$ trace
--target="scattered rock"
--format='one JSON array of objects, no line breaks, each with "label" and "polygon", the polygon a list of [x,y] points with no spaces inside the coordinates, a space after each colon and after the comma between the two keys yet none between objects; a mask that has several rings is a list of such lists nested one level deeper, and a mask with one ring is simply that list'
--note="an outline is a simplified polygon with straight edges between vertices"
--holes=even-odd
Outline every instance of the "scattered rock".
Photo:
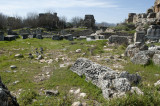
[{"label": "scattered rock", "polygon": [[38,60],[44,59],[43,58],[43,56],[41,55],[39,55],[37,59]]},{"label": "scattered rock", "polygon": [[131,93],[135,93],[139,95],[144,95],[144,93],[137,87],[132,87],[131,89]]},{"label": "scattered rock", "polygon": [[45,94],[51,96],[55,96],[59,95],[59,91],[57,90],[45,90]]},{"label": "scattered rock", "polygon": [[12,70],[17,68],[17,66],[15,65],[11,65],[10,67]]},{"label": "scattered rock", "polygon": [[14,84],[12,85],[15,85],[21,81],[16,81],[12,83]]},{"label": "scattered rock", "polygon": [[83,106],[81,102],[77,101],[79,102],[75,102],[70,106]]},{"label": "scattered rock", "polygon": [[76,94],[80,93],[80,88],[78,89],[73,93]]},{"label": "scattered rock", "polygon": [[15,57],[18,58],[23,58],[23,55],[21,54],[16,54]]},{"label": "scattered rock", "polygon": [[160,80],[158,80],[155,84],[154,82],[154,86],[156,86],[160,85]]},{"label": "scattered rock", "polygon": [[80,95],[79,96],[84,98],[85,96],[86,98],[86,93],[80,93]]},{"label": "scattered rock", "polygon": [[34,57],[30,52],[28,58],[33,59]]},{"label": "scattered rock", "polygon": [[77,53],[81,53],[82,50],[81,49],[77,49],[76,52]]}]

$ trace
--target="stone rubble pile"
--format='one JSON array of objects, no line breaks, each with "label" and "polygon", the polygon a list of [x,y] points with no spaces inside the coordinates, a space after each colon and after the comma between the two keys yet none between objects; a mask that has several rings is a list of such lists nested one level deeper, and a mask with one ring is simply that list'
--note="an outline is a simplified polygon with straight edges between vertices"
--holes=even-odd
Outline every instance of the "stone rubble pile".
[{"label": "stone rubble pile", "polygon": [[139,42],[135,43],[137,44],[132,44],[127,47],[125,52],[125,56],[130,57],[132,62],[132,63],[137,64],[144,65],[148,65],[150,62],[152,60],[154,64],[159,65],[160,65],[160,46],[149,47],[146,45]]},{"label": "stone rubble pile", "polygon": [[[86,81],[90,81],[95,85],[100,88],[101,88],[104,98],[108,99],[111,98],[125,96],[126,92],[133,90],[131,84],[138,84],[140,82],[141,78],[138,74],[128,74],[130,73],[123,71],[125,72],[120,72],[120,73],[113,70],[107,67],[103,66],[102,66],[91,61],[85,58],[79,58],[73,65],[70,69],[75,73],[81,76],[85,75],[86,77]],[[141,91],[136,91],[139,92]]]}]

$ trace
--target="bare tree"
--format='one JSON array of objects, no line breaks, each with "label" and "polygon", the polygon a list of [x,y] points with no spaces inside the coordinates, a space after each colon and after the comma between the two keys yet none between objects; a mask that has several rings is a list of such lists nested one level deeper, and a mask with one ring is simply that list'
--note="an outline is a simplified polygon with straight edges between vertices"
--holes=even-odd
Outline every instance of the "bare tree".
[{"label": "bare tree", "polygon": [[59,28],[63,29],[66,28],[67,18],[65,16],[61,16],[59,19]]},{"label": "bare tree", "polygon": [[5,29],[7,26],[7,16],[6,16],[1,13],[0,14],[0,29]]},{"label": "bare tree", "polygon": [[71,24],[72,22],[73,27],[78,27],[82,25],[83,19],[81,17],[75,16],[77,17],[73,17],[71,20]]},{"label": "bare tree", "polygon": [[22,28],[23,24],[22,18],[17,16],[13,17],[8,17],[7,20],[7,24],[8,28],[13,29],[15,29]]},{"label": "bare tree", "polygon": [[38,27],[38,14],[36,13],[28,13],[27,16],[27,18],[23,20],[24,26],[29,27],[35,28]]}]

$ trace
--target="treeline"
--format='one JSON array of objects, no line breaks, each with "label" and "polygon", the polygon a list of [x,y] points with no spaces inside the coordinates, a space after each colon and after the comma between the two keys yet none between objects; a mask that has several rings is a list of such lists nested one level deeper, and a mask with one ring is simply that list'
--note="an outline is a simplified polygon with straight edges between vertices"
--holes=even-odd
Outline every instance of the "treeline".
[{"label": "treeline", "polygon": [[[26,27],[29,28],[34,28],[41,27],[46,28],[50,30],[61,29],[77,27],[85,27],[83,22],[84,20],[83,18],[76,16],[72,18],[69,22],[67,22],[67,18],[64,16],[59,17],[58,18],[57,13],[45,12],[47,13],[39,14],[35,13],[31,13],[27,14],[27,16],[28,17],[24,18],[17,16],[12,17],[5,15],[1,13],[0,14],[0,30],[13,29],[17,29]],[[101,23],[103,24],[98,24],[99,27],[99,25],[103,26],[106,26],[106,23]]]},{"label": "treeline", "polygon": [[[60,29],[67,28],[78,27],[82,26],[82,21],[84,20],[80,17],[73,17],[70,22],[67,22],[67,18],[65,16],[57,17],[53,15],[56,13],[44,13],[44,15],[49,15],[46,17],[40,17],[40,14],[33,13],[29,13],[26,18],[18,17],[20,16],[10,17],[1,13],[0,14],[0,28],[1,30],[10,29],[17,29],[26,27],[33,28],[42,27],[50,29]],[[55,18],[59,18],[57,19],[55,21]]]}]

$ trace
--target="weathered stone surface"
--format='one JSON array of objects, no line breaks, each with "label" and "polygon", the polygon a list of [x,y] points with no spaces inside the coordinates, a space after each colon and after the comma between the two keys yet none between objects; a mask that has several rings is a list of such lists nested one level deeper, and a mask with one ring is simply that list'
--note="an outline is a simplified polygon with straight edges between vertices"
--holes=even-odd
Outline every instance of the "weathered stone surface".
[{"label": "weathered stone surface", "polygon": [[85,18],[83,22],[84,26],[86,26],[88,28],[93,28],[95,25],[95,20],[93,15],[85,15]]},{"label": "weathered stone surface", "polygon": [[137,74],[129,74],[128,72],[124,71],[120,73],[119,76],[121,78],[126,78],[131,82],[129,83],[133,83],[137,84],[141,81],[141,77]]},{"label": "weathered stone surface", "polygon": [[16,97],[12,96],[10,93],[10,92],[6,86],[2,83],[1,78],[0,79],[0,105],[3,106],[19,106],[19,104],[17,102]]},{"label": "weathered stone surface", "polygon": [[154,12],[158,13],[159,11],[160,13],[160,0],[156,0],[154,4]]},{"label": "weathered stone surface", "polygon": [[113,35],[109,37],[109,43],[123,44],[124,44],[128,45],[128,41],[127,37],[123,36]]},{"label": "weathered stone surface", "polygon": [[156,13],[152,12],[153,13],[149,13],[147,17],[148,18],[156,18]]},{"label": "weathered stone surface", "polygon": [[160,39],[160,26],[158,25],[152,25],[148,28],[146,37],[151,40],[156,40]]},{"label": "weathered stone surface", "polygon": [[137,31],[136,33],[135,31],[134,38],[134,42],[139,42],[144,43],[145,41],[145,32],[141,31]]},{"label": "weathered stone surface", "polygon": [[128,20],[127,21],[128,23],[132,23],[133,21],[133,19],[136,14],[137,13],[129,13],[128,16]]},{"label": "weathered stone surface", "polygon": [[128,79],[124,78],[116,78],[118,79],[114,79],[112,83],[113,83],[113,87],[120,92],[125,92],[130,91],[131,87],[130,83],[129,83]]},{"label": "weathered stone surface", "polygon": [[149,8],[147,11],[147,14],[152,13],[154,12],[153,8]]},{"label": "weathered stone surface", "polygon": [[79,58],[75,63],[70,69],[74,72],[78,74],[80,76],[85,75],[87,81],[91,81],[93,84],[102,89],[103,96],[107,99],[111,97],[111,99],[115,95],[117,98],[119,94],[119,96],[125,92],[130,91],[131,87],[131,83],[139,83],[140,79],[141,79],[139,75],[135,74],[130,74],[126,72],[120,73],[117,72],[107,67],[103,66],[102,66],[91,61],[85,58]]},{"label": "weathered stone surface", "polygon": [[124,54],[126,55],[124,56],[132,57],[137,53],[139,52],[139,48],[137,48],[137,46],[133,44],[130,44],[126,49]]},{"label": "weathered stone surface", "polygon": [[154,64],[159,65],[160,65],[160,54],[154,54],[153,59],[152,59],[154,63]]},{"label": "weathered stone surface", "polygon": [[147,50],[148,50],[148,46],[144,44],[145,45],[142,45],[139,49],[140,51]]},{"label": "weathered stone surface", "polygon": [[136,64],[145,65],[149,64],[150,58],[145,52],[146,51],[141,51],[137,53],[134,55],[135,56],[131,58],[132,63]]}]

